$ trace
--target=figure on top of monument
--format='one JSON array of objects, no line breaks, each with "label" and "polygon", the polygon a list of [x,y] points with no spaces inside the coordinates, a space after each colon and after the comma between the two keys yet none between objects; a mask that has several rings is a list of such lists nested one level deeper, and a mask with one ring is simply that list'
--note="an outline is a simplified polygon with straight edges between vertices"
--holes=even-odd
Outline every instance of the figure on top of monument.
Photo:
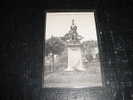
[{"label": "figure on top of monument", "polygon": [[77,27],[74,23],[74,19],[72,19],[72,23],[71,27],[70,27],[73,32],[77,33],[76,30],[77,32]]},{"label": "figure on top of monument", "polygon": [[72,24],[70,28],[69,33],[68,32],[65,36],[67,39],[68,40],[72,42],[79,42],[80,39],[81,41],[82,37],[83,36],[78,35],[77,31],[77,27],[74,22],[74,19],[72,19]]}]

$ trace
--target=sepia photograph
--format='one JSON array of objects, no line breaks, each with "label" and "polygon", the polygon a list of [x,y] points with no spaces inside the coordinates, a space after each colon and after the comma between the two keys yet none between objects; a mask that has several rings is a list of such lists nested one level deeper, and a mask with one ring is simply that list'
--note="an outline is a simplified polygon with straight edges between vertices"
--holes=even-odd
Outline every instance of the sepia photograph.
[{"label": "sepia photograph", "polygon": [[95,16],[94,12],[46,12],[46,22],[44,26],[45,26],[44,51],[43,49],[44,55],[43,59],[44,73],[44,88],[77,88],[96,87],[101,87],[102,85],[101,67],[99,53],[98,43],[96,27]]}]

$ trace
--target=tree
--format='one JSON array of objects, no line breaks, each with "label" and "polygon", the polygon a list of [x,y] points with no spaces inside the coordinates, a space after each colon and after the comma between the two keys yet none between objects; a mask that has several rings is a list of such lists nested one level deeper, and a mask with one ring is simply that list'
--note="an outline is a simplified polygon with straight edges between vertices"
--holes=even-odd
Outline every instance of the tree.
[{"label": "tree", "polygon": [[51,56],[52,58],[52,62],[51,71],[54,71],[54,55],[59,55],[64,51],[65,45],[63,40],[60,39],[62,38],[57,37],[53,37],[53,35],[50,39],[46,40],[45,47],[45,56]]},{"label": "tree", "polygon": [[84,41],[81,46],[82,46],[82,50],[86,59],[87,59],[89,63],[90,62],[94,59],[94,55],[95,56],[97,52],[96,53],[97,49],[96,50],[97,46],[97,42],[93,40],[91,41]]}]

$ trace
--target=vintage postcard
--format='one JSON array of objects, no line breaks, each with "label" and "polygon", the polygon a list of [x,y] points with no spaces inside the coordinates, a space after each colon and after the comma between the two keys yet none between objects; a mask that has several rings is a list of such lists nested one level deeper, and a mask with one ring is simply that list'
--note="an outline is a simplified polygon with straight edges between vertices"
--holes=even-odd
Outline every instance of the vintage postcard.
[{"label": "vintage postcard", "polygon": [[102,85],[101,65],[100,63],[99,52],[97,35],[95,19],[94,12],[47,12],[46,15],[45,35],[44,54],[44,87],[53,88],[53,87],[62,88],[75,88],[94,87],[101,87]]}]

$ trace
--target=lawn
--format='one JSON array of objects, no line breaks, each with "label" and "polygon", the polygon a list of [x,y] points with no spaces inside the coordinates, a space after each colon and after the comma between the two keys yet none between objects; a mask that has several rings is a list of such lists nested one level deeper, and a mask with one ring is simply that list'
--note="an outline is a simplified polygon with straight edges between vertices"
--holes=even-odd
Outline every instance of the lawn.
[{"label": "lawn", "polygon": [[65,71],[63,70],[67,67],[67,63],[65,63],[62,61],[63,62],[56,64],[59,66],[55,66],[59,69],[57,70],[44,75],[44,87],[48,87],[52,88],[53,87],[68,88],[78,88],[89,87],[93,87],[102,86],[102,82],[100,81],[102,81],[101,76],[100,63],[97,61],[92,61],[94,62],[84,64],[84,66],[86,70],[84,71],[76,71],[78,70],[72,71]]}]

